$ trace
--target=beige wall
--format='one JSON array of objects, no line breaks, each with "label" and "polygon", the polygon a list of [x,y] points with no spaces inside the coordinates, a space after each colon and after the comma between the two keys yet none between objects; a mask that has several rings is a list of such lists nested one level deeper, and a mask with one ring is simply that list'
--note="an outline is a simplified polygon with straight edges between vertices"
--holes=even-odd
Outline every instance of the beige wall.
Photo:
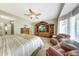
[{"label": "beige wall", "polygon": [[[11,17],[14,17],[14,34],[20,34],[20,29],[25,25],[26,25],[31,28],[32,32],[30,33],[34,34],[34,30],[33,25],[31,22],[32,21],[28,21],[31,20],[26,17],[26,19],[23,19],[14,15],[12,15],[2,11],[0,11],[1,14]],[[57,29],[57,20],[55,19],[53,20],[46,21],[50,24],[54,24],[54,31],[56,35]],[[10,20],[2,19],[0,17],[0,22],[3,23],[5,23],[9,21]]]},{"label": "beige wall", "polygon": [[[20,34],[20,29],[25,25],[26,25],[31,28],[32,25],[28,18],[26,16],[26,19],[24,19],[14,15],[8,13],[0,10],[0,14],[2,15],[6,15],[4,16],[9,17],[14,20],[14,34]],[[0,16],[0,23],[3,23],[3,25],[1,25],[3,28],[5,23],[6,24],[10,23],[10,19],[2,18]],[[3,31],[1,32],[4,32],[4,28]]]},{"label": "beige wall", "polygon": [[54,34],[57,34],[57,19],[55,19],[47,21],[49,24],[54,24]]},{"label": "beige wall", "polygon": [[27,21],[23,19],[19,19],[21,20],[15,20],[14,23],[14,34],[22,34],[20,32],[22,27],[23,29],[24,25],[28,25],[25,27],[31,28],[31,24],[30,21]]}]

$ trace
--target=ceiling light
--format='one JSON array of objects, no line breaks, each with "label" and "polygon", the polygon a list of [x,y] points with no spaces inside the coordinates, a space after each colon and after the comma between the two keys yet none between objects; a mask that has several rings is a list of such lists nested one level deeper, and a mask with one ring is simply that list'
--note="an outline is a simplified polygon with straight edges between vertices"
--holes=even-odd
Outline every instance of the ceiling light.
[{"label": "ceiling light", "polygon": [[34,18],[38,19],[41,14],[42,13],[37,13],[30,9],[28,9],[29,13],[27,14],[23,14],[30,17],[31,19]]},{"label": "ceiling light", "polygon": [[31,17],[35,17],[35,15],[31,15]]}]

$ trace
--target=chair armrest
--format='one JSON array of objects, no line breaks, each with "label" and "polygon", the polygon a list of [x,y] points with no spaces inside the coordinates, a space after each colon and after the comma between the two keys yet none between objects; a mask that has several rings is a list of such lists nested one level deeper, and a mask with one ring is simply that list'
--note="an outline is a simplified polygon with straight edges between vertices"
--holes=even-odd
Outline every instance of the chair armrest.
[{"label": "chair armrest", "polygon": [[46,50],[47,54],[47,55],[54,56],[62,56],[64,55],[53,47],[50,47]]}]

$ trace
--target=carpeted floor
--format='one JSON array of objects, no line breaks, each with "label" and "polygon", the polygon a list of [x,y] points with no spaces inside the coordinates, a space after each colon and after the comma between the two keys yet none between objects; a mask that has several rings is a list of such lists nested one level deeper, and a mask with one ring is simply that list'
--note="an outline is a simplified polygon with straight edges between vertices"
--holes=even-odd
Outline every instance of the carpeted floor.
[{"label": "carpeted floor", "polygon": [[50,38],[41,37],[42,41],[43,39],[44,45],[39,51],[36,56],[46,56],[46,49],[47,49],[51,46],[52,46],[50,43]]}]

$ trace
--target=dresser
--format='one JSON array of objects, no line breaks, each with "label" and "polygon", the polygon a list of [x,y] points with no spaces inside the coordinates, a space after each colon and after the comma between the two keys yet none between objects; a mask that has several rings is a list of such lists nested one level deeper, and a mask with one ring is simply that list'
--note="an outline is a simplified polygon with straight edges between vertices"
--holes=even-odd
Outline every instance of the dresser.
[{"label": "dresser", "polygon": [[30,28],[29,28],[23,27],[25,28],[21,28],[21,34],[30,34]]}]

